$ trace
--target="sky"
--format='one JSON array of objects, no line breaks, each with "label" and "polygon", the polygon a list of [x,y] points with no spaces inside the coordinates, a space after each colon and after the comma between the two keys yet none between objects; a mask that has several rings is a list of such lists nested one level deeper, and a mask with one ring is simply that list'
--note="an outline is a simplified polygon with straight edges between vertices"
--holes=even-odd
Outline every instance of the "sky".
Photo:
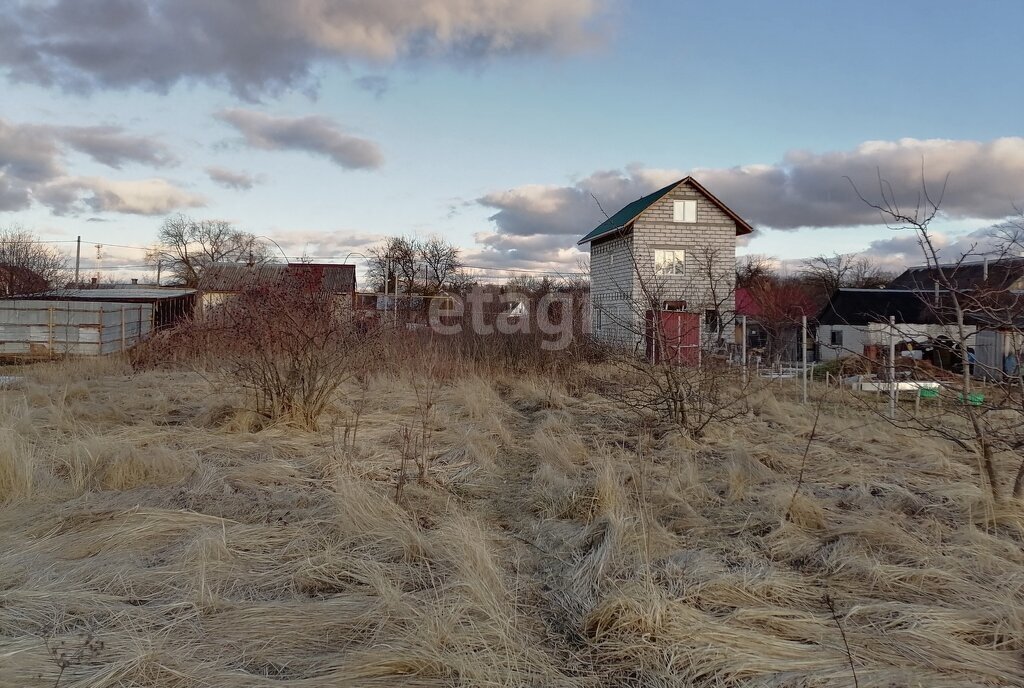
[{"label": "sky", "polygon": [[517,271],[562,272],[578,269],[580,237],[618,207],[690,173],[757,228],[739,251],[776,257],[788,269],[816,253],[864,253],[895,267],[919,261],[913,237],[886,227],[855,191],[875,200],[881,174],[904,204],[915,202],[923,177],[933,191],[946,185],[936,236],[951,258],[1024,205],[1024,91],[1018,88],[1024,54],[1011,31],[1024,23],[1024,2],[900,2],[564,0],[0,0],[0,227],[18,225],[57,243],[82,238],[84,268],[139,273],[163,219],[172,213],[234,222],[240,229],[273,239],[288,256],[357,262],[383,235],[443,236],[463,249],[464,261],[496,277]]}]

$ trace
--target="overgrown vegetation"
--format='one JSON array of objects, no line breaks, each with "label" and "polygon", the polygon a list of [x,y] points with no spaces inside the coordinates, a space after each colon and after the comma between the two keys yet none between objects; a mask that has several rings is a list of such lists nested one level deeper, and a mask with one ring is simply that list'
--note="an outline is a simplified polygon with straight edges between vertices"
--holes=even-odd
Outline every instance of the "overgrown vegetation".
[{"label": "overgrown vegetation", "polygon": [[[0,448],[0,686],[246,686],[368,685],[479,686],[853,685],[854,671],[861,685],[996,686],[1024,683],[1019,657],[1024,648],[1024,512],[1014,503],[994,503],[949,445],[828,398],[820,401],[820,416],[787,398],[787,388],[752,391],[739,423],[710,423],[696,440],[643,427],[628,408],[585,381],[623,373],[612,361],[579,362],[567,377],[480,365],[454,347],[399,336],[379,356],[387,364],[341,383],[310,430],[253,426],[242,391],[223,386],[212,391],[197,374],[174,365],[135,373],[115,361],[42,364],[28,369],[24,389],[0,391],[3,418]],[[52,648],[63,648],[74,661],[55,662]],[[103,652],[78,653],[83,638]]]},{"label": "overgrown vegetation", "polygon": [[320,289],[316,281],[298,273],[272,282],[247,286],[238,294],[223,302],[209,307],[195,318],[160,337],[140,354],[140,362],[157,365],[166,360],[188,361],[199,370],[215,375],[214,384],[226,382],[239,385],[253,411],[271,421],[287,421],[305,428],[314,428],[342,385],[378,364],[380,341],[375,328],[358,319],[347,300]]}]

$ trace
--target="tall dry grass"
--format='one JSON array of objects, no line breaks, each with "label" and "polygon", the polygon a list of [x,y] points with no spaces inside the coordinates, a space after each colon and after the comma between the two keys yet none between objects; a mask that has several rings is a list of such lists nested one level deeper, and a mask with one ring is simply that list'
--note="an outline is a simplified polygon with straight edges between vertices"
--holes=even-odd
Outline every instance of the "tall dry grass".
[{"label": "tall dry grass", "polygon": [[[1024,512],[1013,505],[992,506],[967,465],[929,439],[883,428],[851,408],[826,404],[799,495],[792,497],[813,419],[805,406],[762,391],[740,424],[709,433],[699,442],[640,426],[617,403],[573,381],[469,365],[437,373],[426,415],[422,372],[396,365],[342,389],[315,431],[255,422],[232,391],[215,394],[194,374],[170,370],[131,374],[105,361],[29,368],[25,387],[0,394],[0,686],[63,686],[852,686],[851,660],[861,686],[999,686],[1024,684]],[[403,460],[405,431],[425,424],[430,438],[419,458],[430,471]]]}]

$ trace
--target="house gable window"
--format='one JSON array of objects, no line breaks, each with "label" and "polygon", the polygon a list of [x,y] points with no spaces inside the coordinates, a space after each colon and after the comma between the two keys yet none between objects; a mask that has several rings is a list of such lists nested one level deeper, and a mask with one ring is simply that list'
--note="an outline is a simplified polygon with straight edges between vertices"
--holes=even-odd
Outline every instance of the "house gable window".
[{"label": "house gable window", "polygon": [[841,330],[833,329],[830,334],[830,341],[831,345],[839,347],[843,346],[843,331]]},{"label": "house gable window", "polygon": [[681,249],[655,249],[654,253],[655,265],[655,273],[658,275],[684,275],[685,251]]},{"label": "house gable window", "polygon": [[677,223],[697,223],[697,200],[675,200],[673,203],[673,221]]}]

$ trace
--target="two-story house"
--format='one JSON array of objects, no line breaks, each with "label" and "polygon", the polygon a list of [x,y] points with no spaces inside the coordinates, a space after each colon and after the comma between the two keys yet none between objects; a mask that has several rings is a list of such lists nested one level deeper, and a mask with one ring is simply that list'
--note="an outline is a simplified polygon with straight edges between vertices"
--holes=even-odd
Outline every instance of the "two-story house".
[{"label": "two-story house", "polygon": [[735,237],[752,232],[754,228],[691,177],[686,177],[623,207],[581,239],[578,245],[589,244],[593,334],[600,342],[652,352],[651,331],[659,326],[676,329],[676,337],[704,347],[731,342],[733,335],[729,322],[735,309]]}]

